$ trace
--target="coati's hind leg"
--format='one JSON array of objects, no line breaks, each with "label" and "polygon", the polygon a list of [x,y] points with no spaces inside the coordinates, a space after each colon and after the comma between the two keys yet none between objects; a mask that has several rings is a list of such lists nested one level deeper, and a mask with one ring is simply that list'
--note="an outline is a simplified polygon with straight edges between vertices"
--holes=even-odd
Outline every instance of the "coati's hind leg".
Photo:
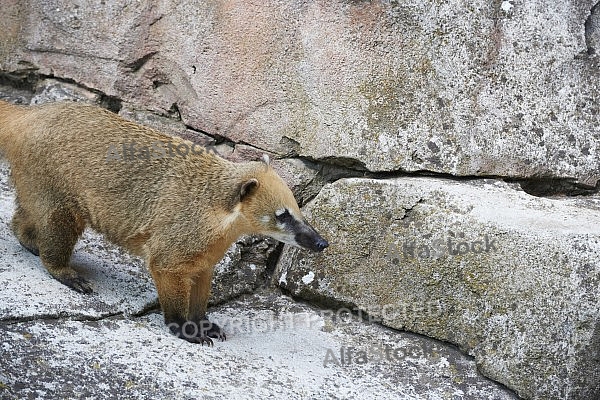
[{"label": "coati's hind leg", "polygon": [[150,269],[159,295],[159,299],[166,323],[172,333],[178,337],[193,343],[213,345],[211,337],[225,340],[226,337],[221,328],[209,321],[206,316],[206,312],[213,271],[212,267],[199,269],[192,263],[186,263],[173,267],[156,267],[150,261]]},{"label": "coati's hind leg", "polygon": [[19,205],[12,219],[12,230],[22,246],[34,255],[39,256],[39,250],[37,242],[37,228],[32,220],[30,215]]},{"label": "coati's hind leg", "polygon": [[84,230],[85,224],[73,211],[65,207],[58,207],[48,213],[48,217],[39,228],[37,239],[41,261],[51,275],[56,279],[62,283],[78,292],[86,294],[93,292],[88,282],[77,274],[77,273],[69,264],[74,247],[78,239]]}]

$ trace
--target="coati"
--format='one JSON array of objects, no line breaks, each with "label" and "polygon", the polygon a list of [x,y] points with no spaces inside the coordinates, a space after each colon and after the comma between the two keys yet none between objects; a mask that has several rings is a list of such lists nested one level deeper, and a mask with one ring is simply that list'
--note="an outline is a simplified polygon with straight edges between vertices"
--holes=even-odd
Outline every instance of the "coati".
[{"label": "coati", "polygon": [[[264,234],[283,242],[315,251],[323,251],[329,244],[304,219],[290,189],[269,164],[268,159],[244,163],[232,163],[208,151],[181,152],[175,157],[149,150],[166,143],[173,149],[191,148],[192,143],[126,120],[113,113],[95,106],[66,102],[29,106],[18,106],[0,101],[0,149],[11,164],[11,179],[16,190],[16,210],[12,222],[12,230],[23,247],[39,257],[50,274],[64,284],[81,293],[91,293],[91,286],[69,266],[73,248],[86,226],[100,232],[110,241],[145,259],[157,289],[166,324],[175,335],[191,342],[212,345],[211,337],[226,340],[221,328],[209,322],[206,313],[214,266],[238,237],[244,234]],[[128,148],[145,150],[136,154],[126,154]],[[125,149],[123,156],[113,154],[119,148]]]}]

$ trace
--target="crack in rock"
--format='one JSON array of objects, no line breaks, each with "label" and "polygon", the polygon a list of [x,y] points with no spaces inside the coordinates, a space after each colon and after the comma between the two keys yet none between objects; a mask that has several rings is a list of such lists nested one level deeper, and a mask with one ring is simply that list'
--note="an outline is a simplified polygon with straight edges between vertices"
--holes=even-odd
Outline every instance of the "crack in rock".
[{"label": "crack in rock", "polygon": [[597,2],[592,8],[589,16],[585,23],[585,37],[587,48],[587,53],[591,56],[597,54],[600,50],[600,2]]}]

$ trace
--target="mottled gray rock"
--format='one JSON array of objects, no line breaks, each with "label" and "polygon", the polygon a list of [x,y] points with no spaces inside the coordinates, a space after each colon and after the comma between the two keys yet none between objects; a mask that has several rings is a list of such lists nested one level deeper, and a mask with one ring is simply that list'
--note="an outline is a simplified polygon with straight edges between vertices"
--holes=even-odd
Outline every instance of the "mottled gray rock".
[{"label": "mottled gray rock", "polygon": [[265,398],[312,399],[324,398],[339,399],[363,398],[368,399],[516,399],[510,392],[478,374],[473,361],[450,346],[411,334],[399,333],[354,319],[343,321],[275,294],[266,293],[220,307],[211,314],[227,329],[227,342],[216,342],[213,348],[188,343],[169,335],[158,313],[136,318],[112,318],[99,321],[42,320],[9,324],[0,322],[1,347],[0,396],[5,399],[40,398],[149,399],[193,399],[204,398],[250,399]]},{"label": "mottled gray rock", "polygon": [[533,197],[502,182],[490,180],[458,181],[428,178],[401,178],[388,180],[346,179],[326,186],[306,209],[307,216],[330,242],[330,248],[318,255],[285,246],[274,279],[279,285],[297,296],[327,304],[344,304],[362,311],[390,327],[407,330],[454,343],[475,357],[481,371],[487,376],[508,386],[526,399],[589,399],[600,396],[600,199],[546,199]]},{"label": "mottled gray rock", "polygon": [[326,182],[324,180],[322,176],[323,166],[307,161],[292,158],[290,159],[275,160],[271,162],[274,168],[291,188],[297,201],[300,206],[304,204],[310,199],[314,198]]},{"label": "mottled gray rock", "polygon": [[37,83],[35,93],[31,100],[30,104],[40,104],[44,103],[69,100],[70,101],[77,101],[95,104],[100,103],[101,99],[100,94],[91,92],[75,84],[58,81],[54,79],[45,79]]},{"label": "mottled gray rock", "polygon": [[235,298],[242,294],[249,294],[267,281],[266,272],[269,258],[276,247],[276,241],[272,239],[263,239],[251,236],[247,236],[239,239],[228,251],[223,258],[215,267],[215,276],[212,287],[211,296],[209,300],[209,304],[218,304]]},{"label": "mottled gray rock", "polygon": [[178,114],[170,117],[159,115],[146,110],[140,110],[133,108],[130,104],[125,104],[119,112],[119,115],[127,119],[141,124],[170,135],[182,137],[206,148],[210,148],[216,151],[215,145],[216,141],[211,137],[202,133],[193,131],[187,128],[183,122],[179,118]]},{"label": "mottled gray rock", "polygon": [[162,115],[177,107],[186,126],[289,157],[298,155],[371,170],[427,170],[458,175],[488,175],[518,177],[557,177],[593,187],[598,180],[600,95],[600,74],[595,61],[585,56],[596,37],[589,14],[596,0],[548,2],[483,1],[367,2],[294,2],[271,0],[252,4],[190,1],[151,3],[49,0],[41,3],[10,2],[0,17],[0,71],[49,75],[65,78]]},{"label": "mottled gray rock", "polygon": [[28,84],[21,79],[4,76],[0,73],[0,99],[17,104],[30,104],[33,94],[33,86]]}]

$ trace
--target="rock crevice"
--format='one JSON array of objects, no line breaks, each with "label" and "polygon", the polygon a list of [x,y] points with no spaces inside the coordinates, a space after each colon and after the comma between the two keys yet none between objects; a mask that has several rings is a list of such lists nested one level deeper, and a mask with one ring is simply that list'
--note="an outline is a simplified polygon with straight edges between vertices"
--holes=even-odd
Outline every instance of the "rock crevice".
[{"label": "rock crevice", "polygon": [[592,56],[600,54],[600,1],[591,8],[590,14],[585,23],[585,35],[588,55]]}]

